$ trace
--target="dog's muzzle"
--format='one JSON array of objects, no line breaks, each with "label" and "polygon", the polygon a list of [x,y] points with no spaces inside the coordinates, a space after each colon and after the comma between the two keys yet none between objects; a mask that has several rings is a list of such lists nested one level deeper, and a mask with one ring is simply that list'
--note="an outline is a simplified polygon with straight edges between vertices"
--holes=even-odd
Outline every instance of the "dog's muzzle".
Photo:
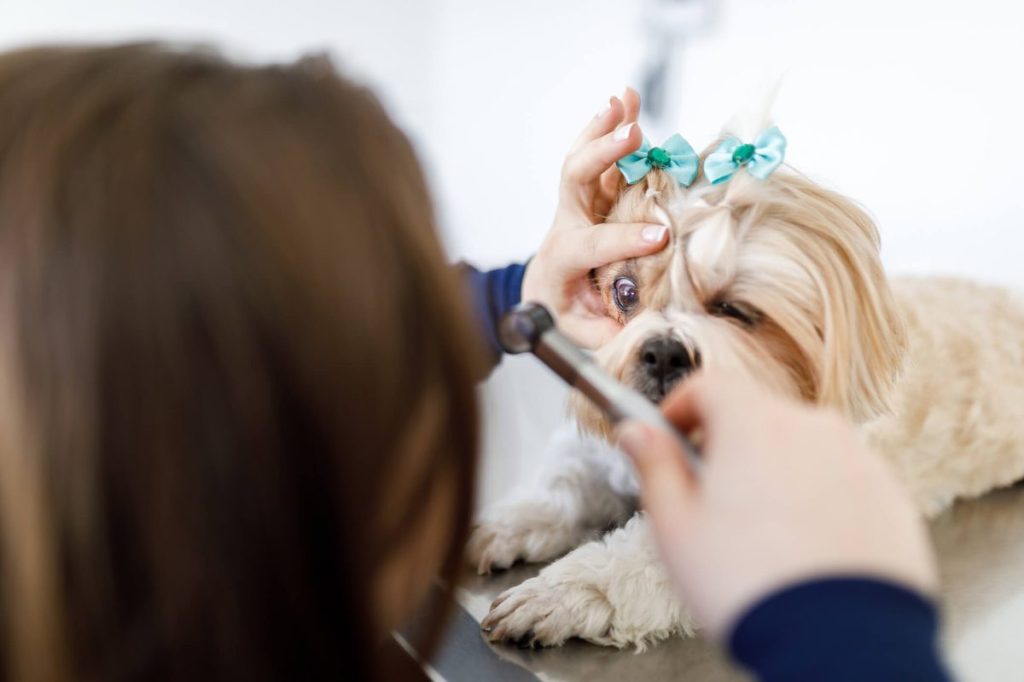
[{"label": "dog's muzzle", "polygon": [[636,377],[635,381],[637,389],[654,402],[660,402],[680,380],[697,368],[699,364],[699,353],[692,354],[680,341],[667,337],[655,337],[644,341],[638,352]]}]

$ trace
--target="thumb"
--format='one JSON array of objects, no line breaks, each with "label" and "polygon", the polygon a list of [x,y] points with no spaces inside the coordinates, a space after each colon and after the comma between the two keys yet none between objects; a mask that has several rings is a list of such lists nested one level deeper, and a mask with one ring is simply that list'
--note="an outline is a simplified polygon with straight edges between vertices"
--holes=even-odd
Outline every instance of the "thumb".
[{"label": "thumb", "polygon": [[672,546],[679,540],[680,533],[692,520],[697,490],[696,483],[684,462],[685,455],[673,436],[659,429],[640,422],[631,420],[623,423],[617,430],[618,445],[629,455],[633,462],[640,480],[641,494],[645,508],[651,518],[659,538],[665,545]]}]

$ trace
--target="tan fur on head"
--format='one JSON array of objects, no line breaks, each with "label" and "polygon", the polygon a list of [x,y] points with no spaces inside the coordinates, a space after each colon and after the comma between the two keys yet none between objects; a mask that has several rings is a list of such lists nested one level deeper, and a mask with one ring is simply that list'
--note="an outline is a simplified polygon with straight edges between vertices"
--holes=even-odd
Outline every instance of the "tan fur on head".
[{"label": "tan fur on head", "polygon": [[[904,328],[879,259],[879,234],[869,217],[852,201],[784,167],[762,181],[739,171],[730,181],[713,186],[702,180],[688,190],[657,169],[635,185],[624,187],[608,221],[667,223],[672,234],[669,246],[660,254],[607,266],[596,273],[596,282],[610,313],[625,324],[622,333],[597,352],[597,361],[620,380],[638,387],[644,382],[639,347],[652,336],[678,340],[697,364],[733,367],[778,391],[820,404],[834,406],[858,422],[888,411],[906,345]],[[636,281],[640,303],[626,313],[614,301],[614,282],[622,276]],[[596,411],[577,398],[573,405],[585,429],[607,435],[607,425]],[[752,322],[746,323],[722,313],[724,303],[739,309]]]}]

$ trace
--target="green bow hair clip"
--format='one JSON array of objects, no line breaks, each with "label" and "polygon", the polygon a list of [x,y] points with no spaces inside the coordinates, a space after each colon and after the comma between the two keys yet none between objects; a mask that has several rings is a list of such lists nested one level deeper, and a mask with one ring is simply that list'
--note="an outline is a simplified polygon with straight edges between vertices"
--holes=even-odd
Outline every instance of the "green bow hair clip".
[{"label": "green bow hair clip", "polygon": [[730,178],[741,168],[745,168],[749,174],[756,178],[764,180],[782,164],[787,146],[786,138],[777,127],[772,127],[762,133],[751,143],[744,143],[736,137],[727,137],[704,161],[704,174],[712,184],[724,182]]},{"label": "green bow hair clip", "polygon": [[646,137],[638,150],[618,160],[616,164],[629,185],[637,183],[654,168],[658,168],[672,177],[683,187],[689,187],[696,177],[699,167],[699,157],[688,142],[680,134],[674,134],[659,147],[652,147]]}]

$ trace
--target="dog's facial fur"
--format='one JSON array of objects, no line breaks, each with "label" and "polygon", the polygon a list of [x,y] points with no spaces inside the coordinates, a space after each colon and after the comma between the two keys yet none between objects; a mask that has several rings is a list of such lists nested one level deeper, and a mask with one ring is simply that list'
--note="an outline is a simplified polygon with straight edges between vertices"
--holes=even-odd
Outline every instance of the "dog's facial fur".
[{"label": "dog's facial fur", "polygon": [[[834,406],[858,422],[886,411],[904,354],[905,334],[879,258],[879,237],[873,222],[855,203],[784,168],[760,181],[741,171],[723,185],[711,186],[703,179],[688,191],[657,168],[632,187],[624,185],[609,222],[652,222],[670,226],[670,244],[659,254],[610,265],[595,272],[594,280],[611,316],[625,325],[620,333],[596,353],[597,362],[616,377],[658,402],[683,376],[700,366],[724,366],[744,373],[776,391],[814,403]],[[583,429],[608,436],[609,424],[587,401],[576,396],[572,404]]]}]

